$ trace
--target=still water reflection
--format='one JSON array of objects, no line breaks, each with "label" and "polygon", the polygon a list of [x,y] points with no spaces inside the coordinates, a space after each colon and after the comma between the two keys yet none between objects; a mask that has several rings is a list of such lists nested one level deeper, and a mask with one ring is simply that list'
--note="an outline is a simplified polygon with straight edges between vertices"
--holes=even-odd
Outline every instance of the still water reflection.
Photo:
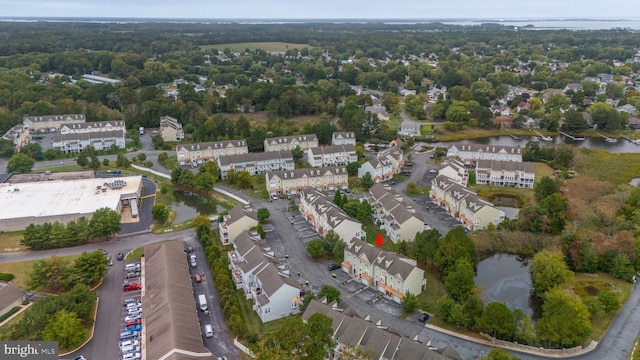
[{"label": "still water reflection", "polygon": [[496,254],[481,261],[478,265],[476,283],[482,296],[486,303],[495,302],[504,302],[511,310],[520,309],[529,316],[533,316],[533,309],[530,305],[530,294],[533,287],[530,275],[530,266],[527,259],[522,259],[515,255],[503,254]]}]

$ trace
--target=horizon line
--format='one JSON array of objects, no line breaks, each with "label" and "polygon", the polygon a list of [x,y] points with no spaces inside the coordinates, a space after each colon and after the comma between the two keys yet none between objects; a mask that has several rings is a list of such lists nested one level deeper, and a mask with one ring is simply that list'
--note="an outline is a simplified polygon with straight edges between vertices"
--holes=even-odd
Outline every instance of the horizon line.
[{"label": "horizon line", "polygon": [[320,17],[315,18],[311,17],[285,17],[281,18],[275,17],[222,17],[212,18],[190,17],[156,17],[134,16],[127,17],[115,16],[32,16],[10,15],[8,16],[0,16],[0,19],[163,19],[170,20],[174,19],[189,20],[222,20],[226,21],[237,20],[315,20],[343,20],[356,20],[360,21],[367,20],[385,20],[408,21],[459,20],[487,20],[500,22],[509,21],[539,21],[543,20],[556,21],[566,20],[571,21],[581,20],[602,21],[629,21],[640,20],[638,17],[554,17],[440,17],[422,18],[400,17],[346,17],[342,18]]}]

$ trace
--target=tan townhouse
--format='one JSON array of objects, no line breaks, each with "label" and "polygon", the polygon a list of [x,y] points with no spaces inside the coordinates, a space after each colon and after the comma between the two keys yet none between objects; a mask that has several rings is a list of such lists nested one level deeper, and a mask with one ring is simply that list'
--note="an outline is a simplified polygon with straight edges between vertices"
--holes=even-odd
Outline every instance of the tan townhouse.
[{"label": "tan townhouse", "polygon": [[392,165],[392,169],[394,173],[399,173],[401,169],[405,162],[403,152],[399,141],[396,141],[396,145],[390,147],[380,151],[375,158],[382,159],[386,159],[390,161]]},{"label": "tan townhouse", "polygon": [[233,170],[237,173],[243,171],[248,171],[250,175],[264,174],[268,171],[278,171],[283,170],[290,171],[294,169],[295,165],[291,151],[276,151],[274,152],[266,152],[219,156],[217,160],[219,167],[222,180],[226,178],[230,170]]},{"label": "tan townhouse", "polygon": [[353,132],[334,132],[332,136],[332,141],[331,145],[356,145],[355,133]]},{"label": "tan townhouse", "polygon": [[219,223],[219,233],[221,242],[225,245],[232,243],[241,232],[249,230],[258,225],[257,217],[250,206],[240,204],[231,209],[228,214],[223,216],[223,221]]},{"label": "tan townhouse", "polygon": [[493,186],[500,186],[515,187],[533,189],[535,178],[535,171],[533,163],[529,162],[497,161],[499,160],[478,160],[476,164],[476,183]]},{"label": "tan townhouse", "polygon": [[464,144],[457,144],[450,147],[447,152],[447,157],[457,157],[466,163],[472,164],[474,162],[478,160],[492,160],[509,161],[522,162],[522,158],[523,148],[519,147],[488,145]]},{"label": "tan townhouse", "polygon": [[229,261],[229,267],[232,273],[232,277],[237,289],[242,289],[247,299],[253,301],[253,308],[264,323],[299,313],[299,306],[303,303],[300,294],[300,284],[293,280],[283,265],[278,262],[273,251],[267,244],[265,240],[260,239],[257,233],[253,234],[243,230],[236,238],[233,244],[234,249],[227,253]]},{"label": "tan townhouse", "polygon": [[21,148],[29,143],[31,139],[31,135],[28,129],[23,125],[16,125],[7,131],[1,138],[11,141],[15,146],[15,151],[19,152]]},{"label": "tan townhouse", "polygon": [[424,222],[422,218],[416,214],[415,208],[404,201],[402,196],[388,186],[378,183],[373,186],[365,196],[364,201],[368,201],[373,209],[373,219],[386,233],[394,243],[401,241],[410,242],[414,240],[416,234],[424,229]]},{"label": "tan townhouse", "polygon": [[286,171],[267,172],[265,175],[266,179],[266,188],[270,195],[285,196],[295,194],[302,189],[311,187],[321,191],[333,191],[339,189],[348,189],[348,176],[346,167],[335,166],[337,167],[331,167],[304,169],[297,169]]},{"label": "tan townhouse", "polygon": [[420,294],[426,284],[423,270],[417,267],[416,260],[397,254],[385,249],[377,247],[363,240],[352,238],[346,244],[344,251],[344,260],[341,265],[343,271],[360,282],[377,290],[393,301],[400,303],[407,292],[414,294]]},{"label": "tan townhouse", "polygon": [[172,117],[168,116],[164,116],[160,118],[159,126],[160,135],[165,142],[175,142],[184,139],[184,133],[182,125],[178,120]]},{"label": "tan townhouse", "polygon": [[466,187],[468,183],[468,170],[463,161],[459,160],[458,158],[452,157],[445,157],[441,163],[440,168],[437,174],[445,176],[459,184]]},{"label": "tan townhouse", "polygon": [[358,170],[358,178],[362,178],[365,174],[369,173],[375,183],[387,181],[392,179],[394,172],[393,173],[394,167],[390,160],[383,158],[373,158],[360,166]]},{"label": "tan townhouse", "polygon": [[344,241],[353,238],[360,238],[365,237],[365,233],[362,229],[362,224],[358,221],[350,217],[341,209],[331,201],[324,194],[314,188],[300,189],[300,198],[299,207],[300,211],[304,217],[315,229],[321,236],[325,236],[331,229]]},{"label": "tan townhouse", "polygon": [[57,131],[65,124],[76,124],[86,122],[84,114],[64,114],[62,115],[31,116],[23,116],[23,125],[32,131],[37,131],[41,132],[50,131]]},{"label": "tan townhouse", "polygon": [[357,154],[353,145],[332,145],[320,147],[307,149],[307,160],[312,167],[322,167],[344,165],[357,161]]},{"label": "tan townhouse", "polygon": [[310,148],[318,147],[318,137],[314,134],[304,134],[302,135],[298,135],[278,137],[268,138],[264,139],[264,151],[266,152],[281,151],[292,150],[298,147],[304,151]]},{"label": "tan townhouse", "polygon": [[176,149],[178,162],[181,166],[188,165],[192,165],[196,166],[209,161],[215,161],[219,156],[243,154],[248,154],[248,149],[246,140],[226,140],[224,141],[208,142],[189,144],[180,144],[176,146]]},{"label": "tan townhouse", "polygon": [[65,124],[61,125],[60,130],[60,134],[64,135],[68,134],[79,133],[95,133],[113,131],[121,131],[126,132],[126,126],[124,121],[120,120],[114,121],[107,121],[91,122],[75,123]]}]

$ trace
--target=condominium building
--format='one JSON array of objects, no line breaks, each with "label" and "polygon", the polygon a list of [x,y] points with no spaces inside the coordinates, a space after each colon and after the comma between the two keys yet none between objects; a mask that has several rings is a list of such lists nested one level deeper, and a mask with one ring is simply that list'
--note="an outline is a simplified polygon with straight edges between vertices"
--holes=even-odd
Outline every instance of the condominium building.
[{"label": "condominium building", "polygon": [[93,133],[115,131],[126,131],[126,126],[124,121],[120,120],[116,120],[114,121],[84,122],[80,123],[73,123],[65,124],[61,125],[60,130],[60,134],[85,133]]},{"label": "condominium building", "polygon": [[324,194],[314,188],[300,189],[300,198],[299,207],[300,211],[304,217],[315,229],[321,236],[325,236],[329,231],[333,231],[344,241],[354,238],[360,238],[365,237],[365,233],[362,229],[362,224],[358,221],[350,217],[341,209],[331,201]]},{"label": "condominium building", "polygon": [[535,173],[534,164],[530,162],[499,161],[495,160],[478,160],[476,164],[476,183],[494,186],[503,186],[524,188],[533,189],[535,178]]},{"label": "condominium building", "polygon": [[332,136],[332,141],[331,145],[356,145],[356,141],[355,134],[354,132],[334,132]]},{"label": "condominium building", "polygon": [[122,130],[109,130],[109,131],[75,133],[72,132],[64,134],[58,133],[54,135],[52,144],[53,148],[57,149],[64,153],[76,153],[82,151],[91,145],[96,150],[107,150],[113,147],[118,148],[125,148],[125,132]]},{"label": "condominium building", "polygon": [[269,171],[278,171],[283,170],[290,171],[294,169],[295,165],[291,151],[276,151],[274,152],[252,153],[244,154],[219,156],[217,159],[222,179],[226,179],[228,172],[233,169],[237,173],[243,171],[247,171],[252,175],[263,174]]},{"label": "condominium building", "polygon": [[457,144],[450,147],[447,152],[447,157],[457,157],[466,163],[471,163],[480,160],[492,160],[509,161],[522,162],[522,158],[523,148],[519,147],[487,145],[465,144]]},{"label": "condominium building", "polygon": [[365,174],[369,173],[376,184],[377,183],[387,181],[392,179],[394,172],[394,168],[390,160],[383,158],[374,158],[361,165],[358,171],[358,178],[362,178]]},{"label": "condominium building", "polygon": [[307,149],[307,160],[312,167],[322,167],[344,165],[357,161],[357,154],[353,145],[332,145],[330,146],[326,146]]},{"label": "condominium building", "polygon": [[23,125],[16,125],[7,131],[2,137],[2,138],[7,140],[12,141],[15,146],[15,151],[19,152],[21,148],[29,143],[31,139],[31,135],[28,129]]},{"label": "condominium building", "polygon": [[226,140],[224,141],[208,142],[188,144],[180,144],[176,146],[176,150],[178,162],[181,166],[188,165],[197,165],[209,161],[214,161],[220,156],[243,154],[248,154],[248,149],[246,140]]},{"label": "condominium building", "polygon": [[84,114],[65,114],[61,115],[32,116],[23,116],[23,125],[32,131],[58,131],[63,125],[76,123],[75,124],[86,122]]},{"label": "condominium building", "polygon": [[406,203],[403,199],[397,192],[386,185],[380,184],[375,184],[369,191],[363,200],[368,202],[372,207],[374,212],[372,216],[374,220],[386,233],[394,243],[401,241],[410,242],[414,240],[417,233],[423,230],[424,226],[424,222],[422,218],[416,214],[416,210],[411,205]]},{"label": "condominium building", "polygon": [[264,141],[264,152],[283,151],[292,150],[298,147],[304,151],[310,148],[319,147],[317,135],[313,134],[306,134],[302,135],[286,136],[280,137],[266,138]]},{"label": "condominium building", "polygon": [[348,176],[346,167],[335,166],[337,167],[331,167],[304,169],[297,169],[286,171],[267,172],[265,181],[267,190],[271,195],[285,195],[295,194],[302,189],[311,187],[318,190],[331,191],[348,188]]},{"label": "condominium building", "polygon": [[468,183],[468,170],[463,161],[459,160],[458,158],[452,157],[445,157],[441,163],[440,168],[437,174],[445,176],[459,184],[466,187]]},{"label": "condominium building", "polygon": [[219,231],[220,239],[223,245],[227,245],[233,242],[239,234],[252,228],[258,225],[257,217],[250,206],[240,204],[231,209],[228,214],[223,216],[223,221],[219,223]]},{"label": "condominium building", "polygon": [[175,142],[184,139],[184,133],[182,125],[178,120],[172,117],[168,116],[164,116],[160,118],[160,135],[165,142]]}]

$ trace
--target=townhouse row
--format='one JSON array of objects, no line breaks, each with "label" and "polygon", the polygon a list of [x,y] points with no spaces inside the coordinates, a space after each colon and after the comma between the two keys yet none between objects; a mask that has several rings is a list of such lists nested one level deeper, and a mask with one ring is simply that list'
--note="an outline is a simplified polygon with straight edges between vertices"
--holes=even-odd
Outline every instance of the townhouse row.
[{"label": "townhouse row", "polygon": [[404,164],[404,157],[402,149],[398,146],[393,146],[378,152],[375,158],[368,161],[361,165],[358,171],[358,178],[362,178],[366,173],[370,173],[371,176],[375,183],[387,181],[392,179],[394,174],[398,174]]},{"label": "townhouse row", "polygon": [[308,188],[314,188],[321,191],[327,191],[346,190],[348,187],[348,175],[346,167],[342,166],[329,167],[304,169],[296,169],[288,171],[282,171],[268,172],[265,174],[266,180],[266,188],[270,195],[283,196],[296,195],[301,189]]},{"label": "townhouse row", "polygon": [[309,222],[320,236],[326,236],[329,231],[334,231],[339,237],[345,241],[354,238],[364,238],[366,234],[362,228],[362,224],[358,221],[350,217],[324,194],[313,188],[299,189],[300,198],[299,205],[299,209],[305,220]]},{"label": "townhouse row", "polygon": [[416,234],[424,229],[424,222],[422,218],[418,216],[415,209],[404,201],[402,196],[392,189],[387,185],[379,184],[375,184],[369,191],[362,200],[368,202],[372,207],[373,211],[372,218],[395,244],[400,241],[410,242],[414,240]]}]

